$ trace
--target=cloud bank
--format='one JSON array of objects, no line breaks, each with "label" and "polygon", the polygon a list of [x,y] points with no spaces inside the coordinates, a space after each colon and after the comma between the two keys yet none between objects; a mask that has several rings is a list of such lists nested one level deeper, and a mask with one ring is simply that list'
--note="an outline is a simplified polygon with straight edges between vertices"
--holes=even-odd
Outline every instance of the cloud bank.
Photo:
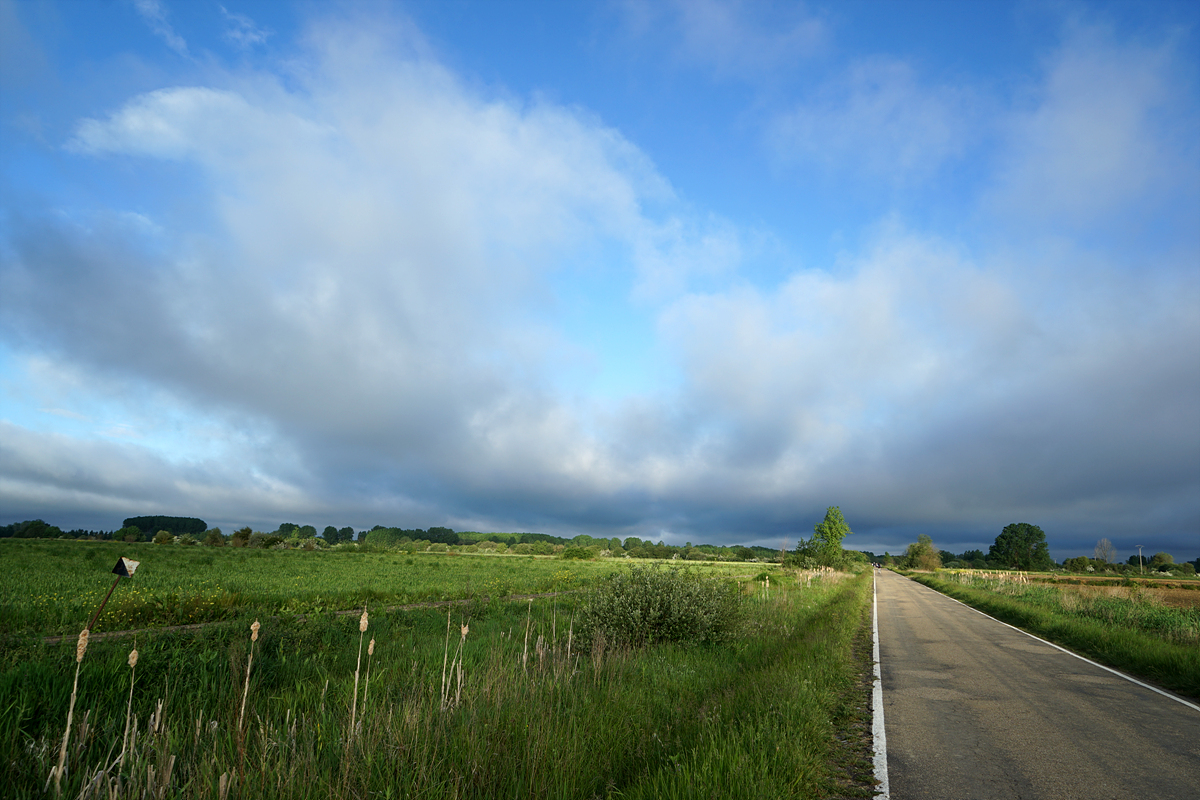
[{"label": "cloud bank", "polygon": [[[1197,149],[1180,133],[1195,121],[1198,104],[1171,45],[1128,47],[1091,28],[1067,36],[1025,101],[984,120],[961,91],[928,87],[908,64],[880,60],[850,64],[810,100],[784,107],[764,131],[767,152],[784,162],[926,182],[987,137],[1000,140],[961,235],[920,230],[895,215],[877,221],[860,249],[824,266],[782,263],[778,282],[754,281],[741,272],[749,230],[693,207],[636,144],[583,108],[493,95],[468,85],[438,60],[408,22],[324,20],[310,28],[303,56],[281,69],[217,73],[206,85],[170,85],[134,96],[108,113],[79,120],[64,146],[70,157],[133,181],[164,201],[154,207],[13,205],[6,210],[0,290],[0,330],[38,403],[77,415],[71,430],[26,421],[0,420],[0,505],[16,518],[36,516],[110,528],[131,513],[184,513],[223,523],[406,524],[774,544],[810,532],[826,505],[841,504],[866,546],[901,548],[919,529],[986,546],[1004,524],[1024,519],[1087,541],[1153,528],[1183,551],[1200,530],[1200,241],[1187,216],[1198,210]],[[625,359],[659,365],[616,397],[590,388]],[[708,5],[689,16],[688,44],[716,34]],[[789,34],[814,43],[825,29],[808,21]],[[138,6],[173,41],[158,4]],[[563,287],[603,287],[585,302]],[[116,413],[126,437],[98,421]],[[721,50],[722,64],[752,63]]]}]

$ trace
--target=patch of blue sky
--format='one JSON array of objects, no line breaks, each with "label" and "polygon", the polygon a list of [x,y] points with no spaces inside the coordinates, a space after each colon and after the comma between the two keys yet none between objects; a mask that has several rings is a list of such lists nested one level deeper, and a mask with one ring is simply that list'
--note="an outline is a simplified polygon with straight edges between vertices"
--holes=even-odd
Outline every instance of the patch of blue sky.
[{"label": "patch of blue sky", "polygon": [[558,271],[550,279],[555,300],[550,318],[554,327],[566,341],[570,351],[578,354],[555,373],[556,384],[562,390],[608,404],[616,403],[632,397],[654,394],[675,388],[680,378],[678,371],[658,342],[655,307],[633,299],[634,272],[623,249],[614,245],[604,249],[605,255]]}]

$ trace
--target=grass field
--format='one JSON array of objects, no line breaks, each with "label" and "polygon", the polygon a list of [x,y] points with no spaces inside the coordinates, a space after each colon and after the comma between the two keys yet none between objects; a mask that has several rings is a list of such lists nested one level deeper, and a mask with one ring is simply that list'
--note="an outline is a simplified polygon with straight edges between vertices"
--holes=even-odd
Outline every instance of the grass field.
[{"label": "grass field", "polygon": [[[1187,696],[1200,699],[1200,605],[1179,602],[1167,603],[1153,585],[1141,581],[1112,586],[1078,585],[1032,580],[1016,574],[967,572],[910,573],[911,578],[1001,619],[1103,663],[1149,680]],[[1174,590],[1191,594],[1191,590]]]},{"label": "grass field", "polygon": [[[109,572],[121,555],[142,562],[133,579],[121,583],[95,627],[101,631],[283,614],[309,614],[356,608],[486,596],[490,597],[577,589],[627,563],[623,560],[566,561],[552,557],[379,551],[352,548],[327,551],[284,550],[25,539],[0,539],[0,596],[7,598],[0,611],[0,635],[76,634],[111,587],[114,576]],[[700,568],[718,574],[753,576],[776,565],[702,562]]]},{"label": "grass field", "polygon": [[[743,579],[736,636],[712,645],[658,644],[636,649],[605,646],[602,638],[581,649],[576,622],[590,598],[586,590],[550,599],[511,602],[495,599],[499,594],[591,586],[623,563],[492,557],[266,551],[264,557],[218,550],[210,576],[198,569],[209,555],[200,548],[111,546],[69,554],[83,543],[38,543],[47,549],[0,546],[6,565],[53,576],[55,588],[23,599],[9,617],[0,683],[0,752],[10,776],[9,797],[42,797],[60,754],[77,670],[78,684],[61,789],[69,797],[629,797],[870,797],[870,753],[863,749],[864,696],[862,648],[870,594],[870,573],[772,574],[770,583]],[[160,632],[91,642],[77,664],[75,639],[51,646],[41,636],[67,628],[76,633],[93,608],[73,595],[108,589],[107,571],[120,553],[143,561],[137,575],[114,594],[140,588],[133,618],[144,624],[176,622],[193,592],[234,599],[204,606],[207,617],[236,616],[238,621],[186,633]],[[765,564],[698,566],[692,580],[755,578]],[[386,604],[457,597],[477,600],[451,608],[383,612]],[[74,562],[95,565],[102,577],[73,587]],[[332,611],[370,601],[366,632],[359,631],[359,618]],[[247,611],[274,611],[251,643]],[[135,668],[127,664],[134,646],[139,653]],[[164,577],[177,569],[178,586]],[[287,611],[307,611],[303,622]]]}]

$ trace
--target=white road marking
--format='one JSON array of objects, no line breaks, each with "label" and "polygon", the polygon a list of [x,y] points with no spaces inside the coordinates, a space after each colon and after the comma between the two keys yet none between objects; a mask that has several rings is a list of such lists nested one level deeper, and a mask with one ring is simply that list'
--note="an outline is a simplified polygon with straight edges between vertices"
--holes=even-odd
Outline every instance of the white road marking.
[{"label": "white road marking", "polygon": [[877,590],[875,584],[875,574],[873,573],[873,696],[873,721],[872,726],[874,757],[873,755],[875,781],[877,781],[876,796],[877,800],[890,800],[890,792],[887,765],[886,738],[884,720],[879,641]]},{"label": "white road marking", "polygon": [[1150,690],[1199,712],[1200,706],[1190,702],[1169,692],[1143,682],[1117,670],[1091,660],[1074,652],[989,615],[967,604],[923,584],[913,581],[919,585],[990,619],[1085,662],[1142,687]]}]

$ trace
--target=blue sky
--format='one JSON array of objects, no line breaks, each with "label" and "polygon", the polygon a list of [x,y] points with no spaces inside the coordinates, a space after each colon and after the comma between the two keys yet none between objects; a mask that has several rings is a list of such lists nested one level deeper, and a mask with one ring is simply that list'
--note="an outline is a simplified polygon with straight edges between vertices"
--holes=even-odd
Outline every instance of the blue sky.
[{"label": "blue sky", "polygon": [[116,528],[127,515],[197,515],[215,526],[273,528],[282,522],[548,532],[776,546],[810,533],[828,505],[840,505],[856,534],[849,546],[896,553],[923,532],[948,551],[988,546],[1008,522],[1040,524],[1057,559],[1088,552],[1105,536],[1127,557],[1137,544],[1192,559],[1200,552],[1200,11],[1194,3],[415,2],[411,3],[0,2],[0,523],[39,517],[64,527]]}]

